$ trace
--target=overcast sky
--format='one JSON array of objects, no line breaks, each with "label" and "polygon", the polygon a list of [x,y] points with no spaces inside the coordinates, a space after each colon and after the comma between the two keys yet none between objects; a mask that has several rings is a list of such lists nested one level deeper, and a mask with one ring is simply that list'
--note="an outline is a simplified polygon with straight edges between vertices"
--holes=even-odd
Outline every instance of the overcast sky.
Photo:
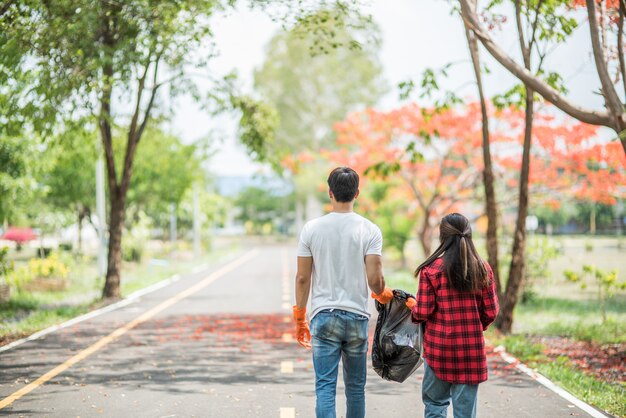
[{"label": "overcast sky", "polygon": [[[392,90],[379,104],[379,108],[388,109],[401,105],[396,87],[399,82],[412,78],[417,79],[426,67],[437,68],[451,62],[459,62],[441,87],[456,90],[463,98],[477,98],[466,42],[460,17],[450,14],[450,3],[442,0],[376,0],[367,9],[381,29],[383,42],[380,59],[384,69],[384,76]],[[214,33],[219,55],[211,64],[211,69],[222,75],[236,69],[243,91],[252,91],[252,73],[263,64],[265,48],[271,38],[281,27],[260,11],[241,10],[215,19]],[[252,175],[261,168],[250,160],[242,147],[236,143],[234,121],[229,117],[212,118],[188,97],[178,98],[174,106],[176,110],[171,129],[187,142],[210,135],[223,139],[216,147],[218,151],[209,164],[210,170],[219,175]],[[546,60],[545,68],[558,72],[565,78],[571,99],[588,107],[600,108],[602,104],[599,95],[592,93],[600,88],[592,58],[587,25],[583,22],[566,44],[555,49]],[[507,90],[516,80],[483,50],[482,57],[491,72],[486,78],[485,86],[489,96]],[[493,35],[502,48],[519,56],[514,28],[510,23]],[[209,90],[210,86],[200,82],[201,89]],[[581,13],[579,21],[583,21],[585,16]]]}]

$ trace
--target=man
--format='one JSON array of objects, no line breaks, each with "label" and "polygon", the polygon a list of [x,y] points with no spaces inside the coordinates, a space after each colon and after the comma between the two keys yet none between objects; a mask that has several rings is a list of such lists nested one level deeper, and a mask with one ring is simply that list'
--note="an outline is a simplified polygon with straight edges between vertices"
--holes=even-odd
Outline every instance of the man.
[{"label": "man", "polygon": [[[316,414],[318,418],[336,417],[335,407],[336,387],[339,362],[342,358],[347,410],[346,418],[361,418],[365,416],[365,389],[368,340],[368,285],[372,292],[372,296],[382,303],[387,303],[393,296],[391,289],[385,287],[381,258],[382,252],[382,233],[376,225],[353,211],[354,201],[359,193],[359,175],[349,167],[340,167],[333,170],[328,177],[329,195],[333,209],[331,213],[306,223],[302,230],[299,243],[296,282],[296,304],[293,308],[297,341],[306,348],[312,348],[316,393]],[[310,310],[311,331],[306,320],[306,307],[310,293],[311,297]]]}]

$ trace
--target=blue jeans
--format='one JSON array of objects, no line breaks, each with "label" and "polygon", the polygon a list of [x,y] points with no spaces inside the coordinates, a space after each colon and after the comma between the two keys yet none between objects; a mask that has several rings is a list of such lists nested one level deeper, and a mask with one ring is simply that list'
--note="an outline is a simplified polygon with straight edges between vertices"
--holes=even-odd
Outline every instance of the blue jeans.
[{"label": "blue jeans", "polygon": [[315,373],[316,397],[316,418],[336,418],[336,390],[339,362],[342,358],[347,411],[346,418],[363,418],[365,414],[365,389],[367,366],[368,330],[368,318],[362,315],[336,309],[321,311],[315,315],[311,322],[313,361]]},{"label": "blue jeans", "polygon": [[477,395],[478,385],[460,384],[453,384],[440,380],[429,366],[424,361],[424,376],[422,386],[422,397],[425,408],[424,418],[446,418],[447,414],[447,409],[452,399],[454,418],[476,418]]}]

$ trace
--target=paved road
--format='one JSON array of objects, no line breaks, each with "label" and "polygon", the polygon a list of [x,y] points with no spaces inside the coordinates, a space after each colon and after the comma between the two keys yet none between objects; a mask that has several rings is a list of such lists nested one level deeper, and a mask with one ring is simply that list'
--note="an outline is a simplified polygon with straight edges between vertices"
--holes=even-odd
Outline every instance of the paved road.
[{"label": "paved road", "polygon": [[[264,246],[240,254],[147,295],[129,305],[0,353],[0,402],[17,393],[12,403],[0,410],[0,415],[33,417],[314,417],[314,378],[310,353],[293,342],[291,315],[295,253],[290,247]],[[585,413],[526,376],[507,369],[494,357],[490,361],[493,371],[489,381],[480,387],[478,417],[589,417]],[[368,417],[420,417],[423,413],[420,395],[421,370],[402,385],[384,381],[370,370],[366,392]],[[338,408],[341,416],[346,404],[339,395]],[[340,382],[337,393],[342,393],[343,387]]]}]

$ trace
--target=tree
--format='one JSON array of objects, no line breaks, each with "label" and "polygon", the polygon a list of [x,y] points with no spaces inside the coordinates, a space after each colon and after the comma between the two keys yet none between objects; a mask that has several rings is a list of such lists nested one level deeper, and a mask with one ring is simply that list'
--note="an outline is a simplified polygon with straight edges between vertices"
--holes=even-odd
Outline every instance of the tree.
[{"label": "tree", "polygon": [[[103,298],[120,297],[121,242],[126,207],[138,145],[159,104],[158,94],[166,85],[172,95],[184,91],[197,94],[191,79],[189,68],[205,69],[208,57],[194,53],[211,35],[211,15],[231,5],[232,1],[190,0],[171,2],[153,2],[145,0],[133,0],[124,2],[73,0],[46,2],[33,0],[19,5],[29,31],[19,27],[13,32],[21,36],[15,40],[17,49],[29,50],[28,65],[15,66],[15,71],[8,76],[17,79],[22,68],[30,68],[38,76],[31,80],[29,103],[36,108],[35,103],[45,103],[44,108],[77,116],[91,117],[98,127],[105,158],[109,196],[109,245],[107,273],[103,290]],[[124,152],[116,154],[113,143],[114,130],[124,130]],[[59,117],[43,119],[54,127]],[[210,97],[219,96],[219,85]],[[201,76],[211,78],[209,73],[199,72]],[[115,155],[124,155],[121,163]],[[222,97],[222,103],[229,103]]]},{"label": "tree", "polygon": [[[615,79],[623,85],[626,94],[626,66],[624,63],[623,32],[624,16],[626,9],[622,3],[617,7],[617,2],[609,2],[609,6],[613,6],[614,13],[618,15],[618,19],[607,19],[608,10],[602,9],[599,24],[596,0],[585,0],[588,18],[590,38],[596,69],[601,85],[601,93],[604,99],[605,110],[594,110],[586,108],[573,102],[562,92],[552,86],[539,74],[531,72],[526,66],[520,64],[495,42],[481,24],[477,14],[477,0],[459,0],[461,8],[461,14],[465,23],[472,31],[485,48],[496,60],[533,91],[539,94],[558,108],[579,121],[594,125],[606,126],[612,129],[618,134],[624,152],[626,152],[626,136],[622,134],[626,126],[626,113],[624,109],[624,103],[620,98],[616,90],[615,84],[610,74],[609,57],[607,53],[611,46],[605,31],[606,27],[612,24],[617,33],[617,43],[616,53],[619,63],[616,70],[618,75]],[[565,6],[563,2],[544,1],[554,7],[549,12],[548,18],[555,22],[561,22],[566,18],[557,12]]]},{"label": "tree", "polygon": [[128,206],[132,215],[127,220],[127,226],[130,226],[139,213],[143,212],[153,220],[156,226],[165,226],[169,221],[169,205],[173,204],[178,206],[184,195],[194,182],[202,180],[203,173],[200,160],[196,154],[197,150],[195,144],[183,144],[180,139],[171,134],[167,134],[156,125],[151,128],[146,129],[145,136],[146,140],[142,147],[137,151],[137,157],[134,168],[133,180],[128,191]]},{"label": "tree", "polygon": [[276,225],[277,222],[284,218],[287,213],[293,212],[294,208],[294,193],[285,194],[277,190],[269,190],[265,188],[251,186],[241,191],[235,200],[234,204],[240,211],[236,217],[237,220],[248,223],[252,226],[252,230],[256,233],[264,232],[269,233],[274,226],[284,229],[284,225]]},{"label": "tree", "polygon": [[[280,32],[270,41],[263,66],[254,74],[255,89],[276,108],[280,118],[275,137],[275,141],[268,154],[277,164],[290,154],[305,152],[316,152],[322,148],[333,147],[335,139],[332,127],[335,122],[343,119],[347,113],[364,106],[373,105],[385,91],[381,76],[382,69],[377,57],[380,44],[377,40],[366,43],[362,42],[379,32],[371,21],[358,26],[339,10],[334,8],[318,8],[301,16],[288,32]],[[303,181],[299,190],[310,205],[316,190]],[[303,214],[303,200],[298,199],[298,213]]]},{"label": "tree", "polygon": [[387,112],[379,112],[372,109],[351,114],[346,120],[335,125],[338,136],[337,140],[342,149],[329,155],[332,161],[349,165],[362,174],[383,178],[395,174],[401,179],[404,192],[416,201],[421,217],[417,233],[425,255],[430,254],[432,240],[440,218],[474,196],[481,172],[480,143],[481,138],[475,118],[479,109],[475,104],[464,111],[449,110],[436,112],[412,104]]},{"label": "tree", "polygon": [[32,169],[29,158],[33,150],[30,142],[21,138],[3,138],[0,142],[0,221],[4,224],[9,223],[20,223],[22,217],[22,211],[32,195],[36,183],[32,173]]},{"label": "tree", "polygon": [[397,250],[400,256],[400,267],[404,269],[407,265],[405,250],[406,245],[414,235],[418,219],[417,206],[413,204],[407,204],[407,196],[402,189],[402,180],[388,178],[383,180],[375,179],[368,181],[358,199],[358,208],[368,215],[373,222],[380,227],[385,245],[387,249],[391,248]]},{"label": "tree", "polygon": [[50,145],[46,155],[54,161],[50,170],[45,173],[43,182],[47,188],[46,199],[54,208],[65,212],[70,211],[76,216],[78,235],[78,251],[82,251],[82,226],[85,219],[91,220],[91,215],[95,206],[96,183],[95,178],[95,172],[96,154],[95,143],[97,139],[97,133],[86,129],[81,125],[72,125]]},{"label": "tree", "polygon": [[483,161],[483,184],[485,196],[485,211],[487,219],[486,242],[486,246],[488,261],[492,269],[496,285],[496,289],[499,299],[502,292],[502,286],[500,276],[500,268],[498,252],[498,225],[499,221],[498,210],[495,191],[495,184],[493,162],[491,152],[491,144],[487,100],[484,92],[481,67],[480,55],[478,47],[478,42],[475,35],[465,23],[465,32],[468,45],[478,92],[481,114],[481,128],[482,140],[481,144]]},{"label": "tree", "polygon": [[[484,95],[482,91],[482,84],[476,33],[471,30],[470,22],[464,19],[466,34],[479,90],[479,95],[483,104],[483,155],[486,167],[483,179],[485,185],[488,226],[487,248],[490,261],[493,265],[501,305],[501,309],[496,324],[501,331],[510,332],[513,312],[524,275],[525,247],[526,230],[525,223],[528,212],[529,196],[530,157],[533,125],[535,113],[535,94],[530,85],[515,86],[504,94],[493,98],[496,104],[502,106],[523,106],[525,113],[524,139],[520,172],[516,227],[514,233],[511,262],[506,288],[503,293],[499,277],[497,246],[497,209],[493,192],[491,165],[489,150],[489,134]],[[561,93],[566,91],[561,85],[561,77],[555,73],[545,74],[542,66],[550,46],[565,39],[577,25],[575,19],[555,18],[556,10],[565,2],[558,0],[532,0],[528,1],[514,0],[514,5],[517,36],[525,70],[545,79],[549,86]],[[492,1],[487,8],[487,12],[502,1]],[[476,14],[476,2],[472,2],[470,11]],[[468,12],[467,8],[462,10],[463,16]],[[497,26],[495,22],[489,26]],[[533,62],[536,56],[537,63]]]}]

